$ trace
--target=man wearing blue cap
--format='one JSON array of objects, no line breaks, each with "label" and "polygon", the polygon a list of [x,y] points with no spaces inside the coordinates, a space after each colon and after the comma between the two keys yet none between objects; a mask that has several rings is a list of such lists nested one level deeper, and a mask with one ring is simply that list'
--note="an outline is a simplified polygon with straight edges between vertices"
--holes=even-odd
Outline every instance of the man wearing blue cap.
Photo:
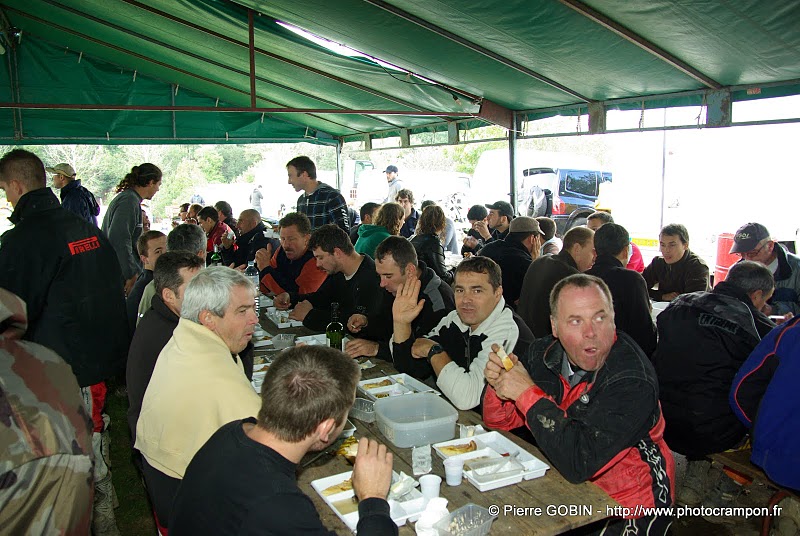
[{"label": "man wearing blue cap", "polygon": [[800,311],[800,257],[789,252],[783,245],[772,239],[770,233],[764,225],[752,222],[744,225],[737,230],[730,253],[739,254],[742,259],[758,262],[766,266],[772,273],[775,280],[775,290],[771,299],[762,311],[767,315],[797,315]]}]

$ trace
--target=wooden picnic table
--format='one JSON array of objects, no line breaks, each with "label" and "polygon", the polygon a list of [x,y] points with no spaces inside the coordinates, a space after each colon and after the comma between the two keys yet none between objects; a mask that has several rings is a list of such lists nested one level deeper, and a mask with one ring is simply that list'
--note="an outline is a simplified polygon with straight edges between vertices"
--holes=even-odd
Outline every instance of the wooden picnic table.
[{"label": "wooden picnic table", "polygon": [[[542,477],[482,493],[465,479],[457,487],[449,487],[445,481],[442,461],[432,449],[432,473],[442,477],[440,496],[448,499],[448,510],[452,511],[470,502],[484,507],[497,506],[500,510],[491,528],[491,534],[521,534],[550,535],[559,534],[610,517],[612,508],[618,504],[600,488],[592,483],[572,484],[565,480],[552,465]],[[324,525],[340,534],[350,534],[350,531],[311,486],[311,481],[353,470],[352,466],[342,457],[334,454],[324,455],[303,469],[301,465],[318,453],[310,453],[300,465],[297,484],[314,503]],[[412,463],[412,448],[396,448],[381,434],[376,423],[365,423],[351,418],[356,427],[356,438],[368,437],[386,445],[394,457],[394,470],[413,476]],[[362,380],[398,373],[391,363],[373,358],[374,367],[362,371]],[[510,433],[501,431],[504,436],[549,465],[547,458],[534,446]],[[270,332],[294,333],[301,336],[314,333],[304,328],[290,328],[278,330],[269,320],[262,318],[262,326]],[[480,415],[472,411],[459,411],[458,423],[468,425],[483,424]],[[413,527],[408,523],[399,529],[402,536],[415,534]]]}]

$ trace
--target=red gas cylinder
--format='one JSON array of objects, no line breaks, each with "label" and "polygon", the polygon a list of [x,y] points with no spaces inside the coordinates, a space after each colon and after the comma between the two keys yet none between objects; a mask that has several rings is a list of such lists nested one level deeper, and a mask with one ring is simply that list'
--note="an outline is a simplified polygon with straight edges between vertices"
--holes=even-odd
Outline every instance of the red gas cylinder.
[{"label": "red gas cylinder", "polygon": [[731,266],[740,260],[740,255],[729,253],[734,243],[734,235],[731,233],[722,233],[717,238],[717,246],[716,263],[714,275],[714,286],[720,282],[724,281]]}]

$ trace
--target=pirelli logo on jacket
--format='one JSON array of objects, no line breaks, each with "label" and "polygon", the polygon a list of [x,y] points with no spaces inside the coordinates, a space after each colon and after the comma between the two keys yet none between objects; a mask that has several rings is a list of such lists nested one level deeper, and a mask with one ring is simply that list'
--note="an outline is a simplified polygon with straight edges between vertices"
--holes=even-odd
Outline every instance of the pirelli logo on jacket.
[{"label": "pirelli logo on jacket", "polygon": [[70,252],[73,256],[100,248],[100,244],[99,240],[97,236],[92,237],[68,243],[69,248]]}]

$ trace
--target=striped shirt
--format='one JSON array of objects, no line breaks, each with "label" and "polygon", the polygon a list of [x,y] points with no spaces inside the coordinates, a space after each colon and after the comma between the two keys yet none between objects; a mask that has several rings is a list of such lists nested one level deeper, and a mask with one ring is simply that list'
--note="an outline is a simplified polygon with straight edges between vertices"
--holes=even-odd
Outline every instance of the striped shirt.
[{"label": "striped shirt", "polygon": [[346,232],[350,232],[350,225],[346,203],[344,198],[339,191],[324,183],[320,182],[315,190],[309,194],[304,193],[297,199],[297,212],[305,214],[309,218],[312,230],[327,224],[336,224]]}]

